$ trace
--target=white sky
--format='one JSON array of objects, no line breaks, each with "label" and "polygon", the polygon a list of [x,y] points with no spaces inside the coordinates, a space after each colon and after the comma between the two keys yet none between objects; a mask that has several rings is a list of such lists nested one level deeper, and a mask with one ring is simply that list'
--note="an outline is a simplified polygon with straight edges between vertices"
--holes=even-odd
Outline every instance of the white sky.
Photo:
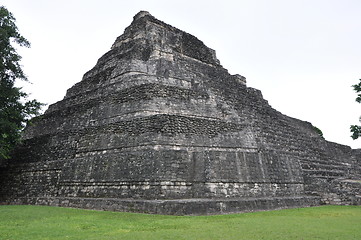
[{"label": "white sky", "polygon": [[241,74],[247,78],[247,85],[261,90],[265,99],[277,110],[289,116],[308,121],[322,130],[327,140],[351,146],[355,148],[361,148],[361,140],[352,141],[348,127],[352,124],[359,124],[358,120],[361,113],[361,105],[355,102],[356,94],[351,88],[361,77],[361,0],[217,0],[191,0],[125,0],[2,0],[2,4],[16,16],[18,29],[32,44],[31,49],[19,49],[19,53],[23,56],[22,64],[31,84],[25,84],[24,90],[39,101],[50,104],[59,101],[65,96],[66,90],[82,79],[82,75],[93,67],[98,59],[109,50],[115,40],[131,22],[134,15],[141,10],[149,11],[155,17],[171,25],[194,35],[216,51],[221,64],[232,74]]}]

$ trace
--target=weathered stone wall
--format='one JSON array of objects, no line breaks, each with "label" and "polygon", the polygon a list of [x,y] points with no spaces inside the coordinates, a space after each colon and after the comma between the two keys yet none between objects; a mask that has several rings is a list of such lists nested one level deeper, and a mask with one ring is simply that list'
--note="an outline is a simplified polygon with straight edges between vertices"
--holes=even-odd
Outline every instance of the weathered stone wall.
[{"label": "weathered stone wall", "polygon": [[24,137],[24,143],[18,147],[9,165],[0,169],[0,202],[57,205],[89,208],[173,214],[206,214],[317,205],[320,201],[329,202],[332,196],[347,204],[358,202],[358,192],[349,184],[344,192],[340,192],[344,185],[336,185],[336,179],[360,179],[360,151],[326,141],[319,136],[310,123],[288,117],[273,109],[263,97],[260,91],[246,86],[245,79],[237,75],[231,75],[220,64],[213,51],[196,38],[156,19],[147,13],[142,12],[135,16],[134,21],[115,42],[111,50],[100,58],[96,66],[84,75],[83,80],[69,89],[64,99],[50,106],[34,125],[27,128]]}]

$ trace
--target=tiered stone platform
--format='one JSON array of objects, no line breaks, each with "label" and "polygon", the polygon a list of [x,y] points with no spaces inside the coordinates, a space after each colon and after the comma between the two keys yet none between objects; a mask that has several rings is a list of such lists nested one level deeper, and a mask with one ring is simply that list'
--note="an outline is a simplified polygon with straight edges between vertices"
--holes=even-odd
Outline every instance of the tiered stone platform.
[{"label": "tiered stone platform", "polygon": [[169,214],[208,214],[312,206],[338,199],[344,204],[357,203],[349,197],[358,195],[357,191],[347,190],[348,195],[336,189],[334,182],[346,179],[356,181],[360,178],[360,150],[325,141],[309,123],[286,116],[272,108],[262,96],[260,91],[246,86],[246,79],[240,75],[232,75],[220,65],[215,52],[195,37],[156,19],[147,12],[140,12],[121,36],[117,38],[110,51],[103,55],[92,69],[86,73],[81,81],[68,90],[64,99],[54,104],[25,131],[23,144],[18,146],[12,160],[6,165],[0,167],[0,202],[4,204],[25,203],[124,211],[130,211]]}]

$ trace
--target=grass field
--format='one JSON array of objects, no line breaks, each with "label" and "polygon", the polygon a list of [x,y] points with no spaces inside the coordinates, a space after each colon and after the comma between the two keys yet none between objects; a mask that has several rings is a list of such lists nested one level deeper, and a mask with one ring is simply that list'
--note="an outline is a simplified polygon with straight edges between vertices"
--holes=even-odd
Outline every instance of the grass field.
[{"label": "grass field", "polygon": [[173,216],[153,215],[97,211],[39,206],[0,206],[0,240],[13,239],[50,239],[84,239],[88,240],[95,239],[99,240],[106,239],[200,239],[208,240],[215,239],[227,240],[232,239],[268,239],[286,240],[295,239],[299,240],[318,239],[361,239],[361,206],[329,206],[251,213],[209,216]]}]

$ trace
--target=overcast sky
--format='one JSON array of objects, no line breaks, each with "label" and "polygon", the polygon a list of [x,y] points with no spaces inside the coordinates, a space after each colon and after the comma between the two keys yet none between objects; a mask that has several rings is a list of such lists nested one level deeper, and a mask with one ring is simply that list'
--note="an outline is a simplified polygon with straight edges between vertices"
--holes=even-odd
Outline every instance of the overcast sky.
[{"label": "overcast sky", "polygon": [[361,0],[225,0],[213,1],[181,0],[177,1],[165,0],[60,0],[2,0],[2,4],[16,16],[18,29],[32,44],[31,49],[19,49],[24,70],[32,84],[25,84],[24,90],[39,101],[51,104],[63,99],[67,89],[82,79],[82,75],[93,67],[98,59],[109,50],[115,40],[131,22],[135,14],[141,10],[149,11],[155,17],[169,24],[194,35],[217,52],[217,56],[223,66],[232,74],[241,74],[247,78],[247,85],[261,90],[265,99],[269,101],[271,106],[286,115],[310,122],[322,130],[327,140],[351,146],[355,148],[361,148],[361,140],[354,141],[350,138],[349,125],[359,123],[358,119],[361,114],[361,105],[355,102],[356,94],[351,88],[361,77]]}]

